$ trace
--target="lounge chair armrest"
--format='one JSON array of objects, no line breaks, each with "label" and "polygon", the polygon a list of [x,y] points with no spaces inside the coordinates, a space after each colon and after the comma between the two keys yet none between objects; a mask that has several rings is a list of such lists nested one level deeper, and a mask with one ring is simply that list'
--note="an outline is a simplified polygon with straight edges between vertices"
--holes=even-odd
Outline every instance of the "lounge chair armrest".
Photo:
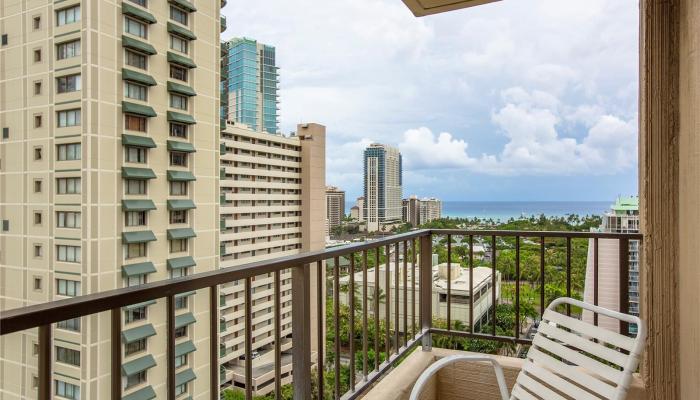
[{"label": "lounge chair armrest", "polygon": [[410,400],[418,400],[419,396],[428,380],[441,369],[451,364],[461,361],[489,362],[493,365],[499,388],[502,400],[508,400],[509,398],[508,390],[501,365],[493,358],[485,356],[456,355],[452,355],[443,358],[430,365],[420,376],[414,385],[410,396]]}]

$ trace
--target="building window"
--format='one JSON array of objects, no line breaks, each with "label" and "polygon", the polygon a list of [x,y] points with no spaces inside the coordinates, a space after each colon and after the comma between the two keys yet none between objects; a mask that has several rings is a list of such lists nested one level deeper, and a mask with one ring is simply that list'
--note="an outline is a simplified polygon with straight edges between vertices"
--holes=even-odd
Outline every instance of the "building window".
[{"label": "building window", "polygon": [[177,269],[172,269],[170,272],[170,277],[172,278],[176,278],[188,276],[188,268],[175,268]]},{"label": "building window", "polygon": [[57,145],[57,161],[81,160],[81,143],[70,143],[66,144],[61,144]]},{"label": "building window", "polygon": [[42,151],[42,147],[40,146],[36,146],[38,147],[34,147],[34,160],[37,161],[42,159],[43,158]]},{"label": "building window", "polygon": [[187,98],[188,97],[170,93],[170,107],[183,110],[187,110]]},{"label": "building window", "polygon": [[175,35],[170,35],[170,48],[179,52],[187,54],[188,50],[188,41]]},{"label": "building window", "polygon": [[55,395],[72,400],[80,400],[80,388],[78,385],[74,385],[69,383],[58,380],[55,380]]},{"label": "building window", "polygon": [[77,350],[70,349],[59,346],[55,346],[56,350],[56,361],[59,362],[68,364],[76,366],[80,366],[80,352]]},{"label": "building window", "polygon": [[188,21],[188,13],[185,11],[177,7],[171,5],[170,8],[170,17],[171,19],[184,25],[187,25]]},{"label": "building window", "polygon": [[125,226],[146,226],[146,211],[129,211],[125,213]]},{"label": "building window", "polygon": [[187,392],[187,388],[188,384],[186,383],[185,383],[175,387],[175,396],[178,396],[183,394]]},{"label": "building window", "polygon": [[141,371],[131,375],[127,375],[126,380],[126,387],[124,388],[129,388],[140,384],[146,382],[147,378],[147,372],[148,371],[145,370]]},{"label": "building window", "polygon": [[124,22],[124,29],[127,33],[143,38],[147,38],[147,25],[133,18],[125,17]]},{"label": "building window", "polygon": [[141,307],[133,308],[125,311],[125,323],[127,324],[138,321],[145,320],[147,317],[147,309],[146,305]]},{"label": "building window", "polygon": [[179,368],[183,366],[186,366],[188,362],[188,356],[186,353],[185,355],[179,356],[175,358],[175,368]]},{"label": "building window", "polygon": [[77,5],[72,7],[67,8],[56,11],[57,26],[60,26],[76,22],[80,20],[80,7],[81,6]]},{"label": "building window", "polygon": [[34,375],[32,375],[32,388],[36,390],[38,388],[39,384],[39,380],[38,376]]},{"label": "building window", "polygon": [[180,297],[175,297],[175,310],[179,310],[187,308],[188,304],[188,296],[178,296]]},{"label": "building window", "polygon": [[170,211],[170,223],[173,224],[186,223],[187,221],[187,211],[185,210],[172,210],[174,211]]},{"label": "building window", "polygon": [[145,195],[147,192],[147,183],[145,180],[141,180],[127,179],[125,182],[125,186],[126,194],[131,195]]},{"label": "building window", "polygon": [[60,245],[56,245],[57,253],[57,261],[78,263],[81,262],[81,246]]},{"label": "building window", "polygon": [[143,132],[146,132],[146,122],[147,118],[138,116],[130,115],[125,115],[125,129],[128,130]]},{"label": "building window", "polygon": [[147,7],[147,1],[145,0],[128,0],[131,2],[139,5],[143,7]]},{"label": "building window", "polygon": [[132,243],[126,245],[126,259],[130,259],[143,257],[147,257],[147,243]]},{"label": "building window", "polygon": [[81,321],[79,317],[75,318],[58,322],[57,321],[56,327],[59,329],[67,330],[75,332],[80,332],[81,326]]},{"label": "building window", "polygon": [[188,239],[172,239],[174,240],[170,240],[170,253],[174,253],[183,252],[187,251],[187,245]]},{"label": "building window", "polygon": [[179,166],[186,167],[187,165],[187,153],[183,152],[178,152],[172,151],[174,152],[170,152],[170,165],[173,166]]},{"label": "building window", "polygon": [[184,327],[176,328],[174,334],[175,334],[175,338],[181,338],[187,336],[187,326],[182,326]]},{"label": "building window", "polygon": [[40,179],[36,179],[35,181],[34,179],[34,192],[37,193],[41,193],[42,191],[42,182]]},{"label": "building window", "polygon": [[58,44],[56,53],[57,55],[57,60],[61,60],[70,58],[80,56],[81,52],[81,43],[79,38],[75,40]]},{"label": "building window", "polygon": [[38,114],[34,115],[34,128],[40,128],[42,125],[42,121],[43,119],[41,114]]},{"label": "building window", "polygon": [[57,93],[64,93],[73,92],[81,90],[81,74],[73,74],[56,78],[57,86]]},{"label": "building window", "polygon": [[146,351],[147,347],[147,338],[143,338],[138,340],[125,344],[125,356],[128,356],[137,353],[141,352]]},{"label": "building window", "polygon": [[57,227],[62,228],[81,228],[81,213],[72,211],[56,211],[57,223]]},{"label": "building window", "polygon": [[42,278],[40,277],[34,277],[33,282],[33,288],[35,291],[39,291],[42,290]]},{"label": "building window", "polygon": [[33,19],[33,29],[35,30],[39,30],[41,27],[41,16],[34,16]]},{"label": "building window", "polygon": [[43,249],[42,245],[38,244],[36,244],[32,247],[34,247],[34,257],[37,258],[41,258],[43,255]]},{"label": "building window", "polygon": [[62,127],[79,126],[81,123],[81,109],[75,109],[73,110],[63,110],[57,112],[57,126]]},{"label": "building window", "polygon": [[33,59],[35,63],[40,63],[42,60],[42,53],[41,49],[35,49],[33,52]]},{"label": "building window", "polygon": [[170,182],[170,195],[187,195],[187,182],[177,181],[172,181],[174,182]]},{"label": "building window", "polygon": [[147,101],[147,87],[143,85],[139,85],[128,81],[124,83],[124,93],[125,97],[142,101]]},{"label": "building window", "polygon": [[41,95],[42,91],[42,81],[35,81],[34,84],[34,95]]},{"label": "building window", "polygon": [[64,296],[71,296],[71,297],[80,295],[80,282],[76,281],[61,279],[57,279],[57,294]]},{"label": "building window", "polygon": [[125,149],[125,161],[132,163],[146,163],[147,159],[147,148],[128,146]]},{"label": "building window", "polygon": [[146,55],[129,50],[126,50],[125,61],[127,65],[135,67],[143,70],[147,70],[147,57]]},{"label": "building window", "polygon": [[81,194],[81,178],[57,178],[57,194]]},{"label": "building window", "polygon": [[187,82],[188,76],[188,71],[186,68],[182,67],[172,64],[170,64],[170,77],[178,80]]},{"label": "building window", "polygon": [[146,274],[137,274],[139,275],[128,276],[125,280],[126,286],[129,287],[142,285],[146,283],[147,283],[147,281]]},{"label": "building window", "polygon": [[170,123],[170,136],[175,137],[183,138],[187,138],[187,126],[186,124],[174,123]]},{"label": "building window", "polygon": [[42,213],[40,212],[34,212],[34,224],[37,225],[41,225],[42,223]]}]

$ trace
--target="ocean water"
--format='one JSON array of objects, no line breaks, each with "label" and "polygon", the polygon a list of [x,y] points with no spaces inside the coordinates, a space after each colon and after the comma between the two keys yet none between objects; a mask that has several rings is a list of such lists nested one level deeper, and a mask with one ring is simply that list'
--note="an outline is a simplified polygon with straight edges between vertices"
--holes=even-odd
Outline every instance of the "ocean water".
[{"label": "ocean water", "polygon": [[[613,202],[608,201],[496,201],[443,201],[443,208],[442,213],[443,217],[451,217],[491,219],[504,221],[513,218],[528,217],[532,215],[538,216],[542,214],[549,216],[565,216],[571,214],[577,214],[581,216],[590,215],[600,215],[608,210]],[[346,202],[346,212],[348,213],[355,202]]]}]

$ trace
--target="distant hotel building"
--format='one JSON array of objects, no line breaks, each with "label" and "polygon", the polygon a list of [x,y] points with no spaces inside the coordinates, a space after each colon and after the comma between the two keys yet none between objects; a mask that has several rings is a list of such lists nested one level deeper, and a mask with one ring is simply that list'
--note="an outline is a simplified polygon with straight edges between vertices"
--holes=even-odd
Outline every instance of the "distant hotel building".
[{"label": "distant hotel building", "polygon": [[379,230],[384,224],[399,223],[402,219],[402,158],[398,149],[390,146],[375,143],[370,145],[364,152],[364,191],[365,207],[363,211],[364,218],[367,222],[367,230],[370,232]]},{"label": "distant hotel building", "polygon": [[226,101],[222,102],[222,116],[225,120],[243,123],[255,131],[271,133],[279,133],[278,114],[278,88],[279,84],[275,48],[248,38],[234,38],[222,44],[223,50],[226,55],[222,63],[222,74],[225,78],[222,83],[223,96]]},{"label": "distant hotel building", "polygon": [[414,194],[407,199],[403,199],[403,206],[402,210],[403,222],[408,223],[415,227],[441,218],[442,202],[436,198],[427,198],[419,199]]},{"label": "distant hotel building", "polygon": [[358,197],[356,201],[356,205],[351,208],[351,218],[359,222],[363,222],[364,220],[364,212],[365,206],[364,197],[360,196],[361,197]]},{"label": "distant hotel building", "polygon": [[[0,239],[0,311],[214,270],[218,267],[218,209],[219,115],[219,42],[221,2],[155,1],[0,1],[0,27],[3,39],[0,55],[0,120],[2,124],[2,170],[0,178],[0,218],[3,229]],[[167,399],[167,337],[175,334],[175,393],[181,398],[209,398],[210,347],[208,290],[175,295],[175,332],[167,332],[165,298],[124,307],[120,313],[122,358],[119,399]],[[113,389],[109,368],[111,319],[108,311],[52,324],[51,398],[72,399],[109,399]],[[2,399],[37,399],[37,330],[33,329],[2,337],[0,351],[2,374]]]},{"label": "distant hotel building", "polygon": [[[619,310],[619,243],[617,239],[598,239],[598,266],[599,298],[598,304],[604,307],[615,310]],[[602,226],[597,230],[601,232],[624,233],[638,233],[640,224],[639,213],[639,197],[621,197],[611,206],[611,210],[603,216]],[[635,315],[639,315],[639,240],[630,240],[629,245],[629,313]],[[589,240],[584,293],[584,300],[593,304],[594,288],[594,262],[593,239]],[[604,317],[600,317],[599,324],[615,331],[619,329],[618,322]],[[589,313],[584,313],[583,319],[592,323],[594,317]]]},{"label": "distant hotel building", "polygon": [[333,186],[326,186],[326,193],[326,235],[329,236],[332,229],[341,225],[341,222],[345,216],[345,191]]},{"label": "distant hotel building", "polygon": [[[244,125],[229,122],[221,134],[220,225],[220,263],[223,268],[325,248],[324,226],[326,218],[324,213],[325,169],[325,127],[317,124],[298,125],[297,136],[288,137],[253,131]],[[254,307],[253,364],[253,391],[255,395],[264,395],[274,390],[274,315],[273,274],[256,277],[252,282]],[[239,281],[220,286],[220,334],[222,387],[245,387],[244,370],[246,360],[239,359],[244,353],[244,323],[241,312],[244,305],[244,287]],[[291,271],[281,273],[282,307],[282,384],[291,383]]]},{"label": "distant hotel building", "polygon": [[[453,321],[460,321],[469,326],[470,283],[468,269],[461,268],[457,263],[452,263],[451,268],[451,317]],[[473,321],[476,330],[489,321],[489,311],[492,306],[492,269],[485,267],[475,267],[473,271],[474,282],[473,286],[474,294],[473,304],[474,308]],[[447,263],[432,266],[432,315],[437,318],[447,319]],[[406,291],[408,304],[413,303],[412,282],[412,272],[410,268],[406,271],[400,266],[398,294],[396,288],[395,275],[395,264],[392,260],[389,264],[391,294],[389,301],[393,304],[398,296],[399,305],[403,303],[404,299],[403,275],[407,273],[406,281],[410,284]],[[373,294],[376,283],[374,268],[369,268],[367,272],[367,281],[368,293]],[[381,264],[379,268],[379,286],[383,291],[386,286],[386,264]],[[379,318],[385,318],[386,314],[385,308],[386,295],[380,297]],[[500,287],[501,281],[500,272],[496,274],[496,303],[500,298]],[[363,272],[356,272],[354,277],[355,285],[362,285]],[[340,285],[346,285],[350,282],[347,275],[340,278]],[[341,294],[340,299],[342,304],[348,304],[348,296]],[[395,310],[392,305],[390,312],[390,321],[395,319]],[[399,320],[404,319],[403,308],[399,307]],[[416,297],[419,291],[418,278],[416,275]],[[372,308],[368,311],[372,316]],[[410,320],[410,315],[406,317]]]}]

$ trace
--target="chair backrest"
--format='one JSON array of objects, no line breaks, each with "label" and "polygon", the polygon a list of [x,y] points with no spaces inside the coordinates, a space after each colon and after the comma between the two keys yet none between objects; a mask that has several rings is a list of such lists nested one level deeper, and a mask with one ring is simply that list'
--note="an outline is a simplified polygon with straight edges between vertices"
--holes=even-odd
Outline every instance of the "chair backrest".
[{"label": "chair backrest", "polygon": [[[552,302],[546,310],[524,364],[511,394],[511,399],[583,399],[598,400],[603,399],[620,400],[625,398],[632,376],[638,365],[646,334],[644,323],[637,317],[613,311],[569,298],[559,298]],[[557,307],[567,304],[637,325],[637,334],[634,338],[587,323],[556,311]]]}]

